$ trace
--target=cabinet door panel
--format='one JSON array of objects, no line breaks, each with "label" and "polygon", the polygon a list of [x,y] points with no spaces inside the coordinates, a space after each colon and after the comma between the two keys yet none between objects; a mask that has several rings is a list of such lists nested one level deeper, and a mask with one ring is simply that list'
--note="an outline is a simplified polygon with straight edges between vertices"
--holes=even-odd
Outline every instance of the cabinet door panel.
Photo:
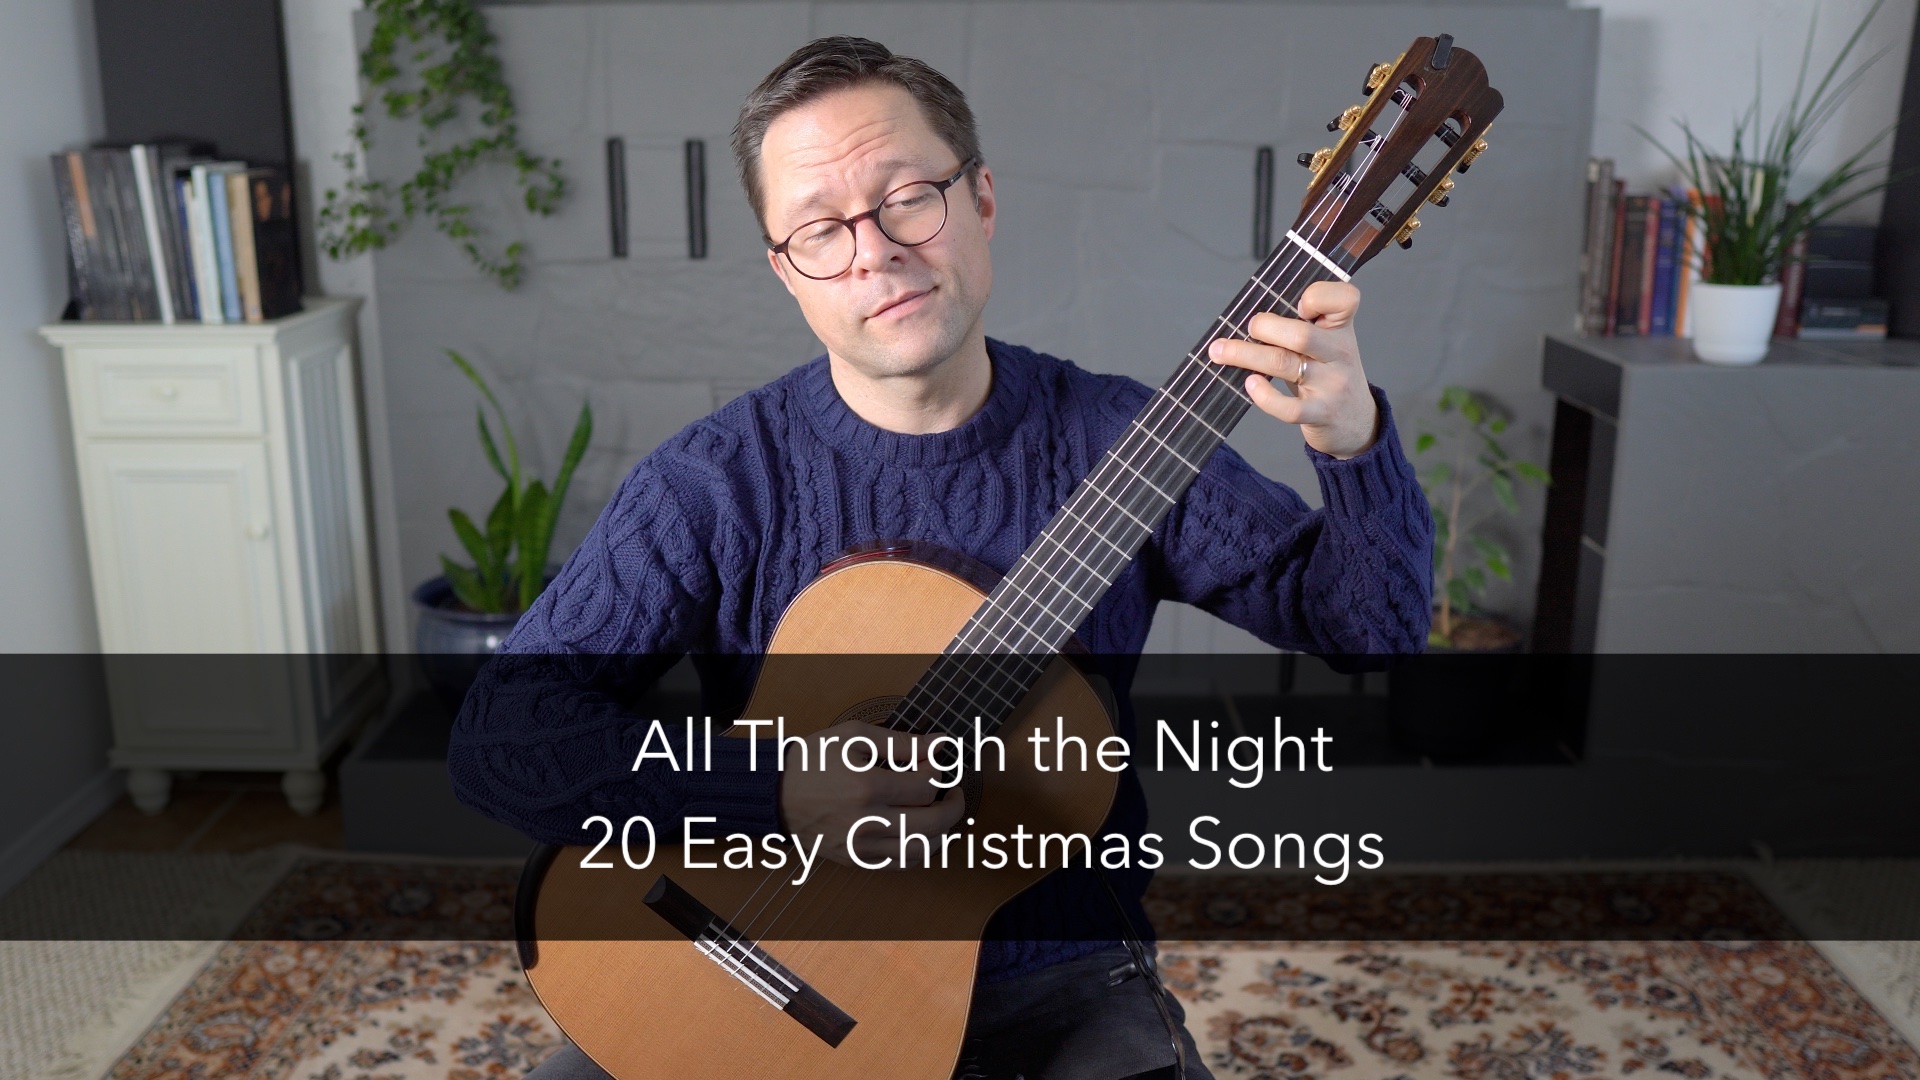
[{"label": "cabinet door panel", "polygon": [[105,646],[109,652],[174,653],[283,652],[285,641],[265,446],[250,442],[125,442],[97,441],[84,446],[90,538]]}]

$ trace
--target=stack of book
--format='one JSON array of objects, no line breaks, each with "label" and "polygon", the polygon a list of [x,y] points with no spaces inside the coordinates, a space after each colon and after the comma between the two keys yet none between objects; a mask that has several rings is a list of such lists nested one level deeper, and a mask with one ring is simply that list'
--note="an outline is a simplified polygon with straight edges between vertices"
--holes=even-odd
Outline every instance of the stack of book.
[{"label": "stack of book", "polygon": [[64,318],[90,320],[225,323],[260,322],[300,311],[302,290],[290,181],[281,170],[218,160],[185,142],[57,152],[51,156],[67,242],[71,302]]},{"label": "stack of book", "polygon": [[1802,339],[1873,340],[1887,337],[1889,306],[1878,294],[1874,277],[1874,261],[1877,238],[1875,227],[1867,225],[1824,224],[1811,229],[1805,237],[1806,261],[1798,276],[1802,297],[1799,301],[1797,334]]},{"label": "stack of book", "polygon": [[1593,158],[1590,163],[1577,331],[1588,334],[1618,336],[1686,336],[1688,332],[1688,301],[1692,284],[1700,279],[1699,218],[1688,210],[1689,199],[1697,202],[1697,194],[1679,189],[1662,194],[1627,194],[1623,180],[1615,179],[1612,159]]}]

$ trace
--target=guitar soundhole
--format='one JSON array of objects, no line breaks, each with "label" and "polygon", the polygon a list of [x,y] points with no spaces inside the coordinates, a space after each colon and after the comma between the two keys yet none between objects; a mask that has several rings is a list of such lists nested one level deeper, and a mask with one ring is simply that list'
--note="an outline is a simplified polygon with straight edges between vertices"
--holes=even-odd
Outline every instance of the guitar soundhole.
[{"label": "guitar soundhole", "polygon": [[868,699],[852,706],[841,714],[836,721],[842,723],[852,721],[880,725],[887,720],[904,697],[900,695],[886,695]]}]

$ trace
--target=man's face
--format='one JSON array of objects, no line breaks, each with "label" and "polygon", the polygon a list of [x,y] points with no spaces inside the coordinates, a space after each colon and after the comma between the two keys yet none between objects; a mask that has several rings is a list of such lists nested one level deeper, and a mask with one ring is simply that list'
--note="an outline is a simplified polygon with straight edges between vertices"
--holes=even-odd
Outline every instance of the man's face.
[{"label": "man's face", "polygon": [[[798,274],[784,256],[769,254],[773,267],[798,302],[810,326],[832,354],[871,379],[928,373],[952,356],[977,329],[992,284],[988,242],[993,232],[994,206],[990,174],[982,167],[977,176],[978,199],[966,179],[947,189],[947,221],[937,236],[924,244],[906,248],[888,239],[871,218],[858,223],[856,257],[847,272],[825,281]],[[781,115],[765,131],[760,165],[769,234],[778,244],[802,224],[823,217],[851,218],[872,209],[890,190],[917,181],[947,179],[961,164],[952,150],[935,134],[909,92],[890,84],[870,84],[836,91]]]}]

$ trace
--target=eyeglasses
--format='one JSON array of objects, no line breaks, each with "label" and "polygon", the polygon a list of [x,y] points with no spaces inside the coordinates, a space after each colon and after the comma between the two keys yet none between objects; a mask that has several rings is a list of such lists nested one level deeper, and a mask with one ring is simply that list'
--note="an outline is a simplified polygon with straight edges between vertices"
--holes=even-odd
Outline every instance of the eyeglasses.
[{"label": "eyeglasses", "polygon": [[816,281],[839,277],[851,267],[857,252],[856,225],[869,217],[889,240],[903,247],[915,247],[933,240],[943,229],[947,214],[946,192],[972,168],[977,159],[969,158],[949,178],[939,181],[916,181],[891,190],[875,208],[851,218],[821,218],[801,225],[779,244],[769,244],[772,252],[785,255],[795,271]]}]

